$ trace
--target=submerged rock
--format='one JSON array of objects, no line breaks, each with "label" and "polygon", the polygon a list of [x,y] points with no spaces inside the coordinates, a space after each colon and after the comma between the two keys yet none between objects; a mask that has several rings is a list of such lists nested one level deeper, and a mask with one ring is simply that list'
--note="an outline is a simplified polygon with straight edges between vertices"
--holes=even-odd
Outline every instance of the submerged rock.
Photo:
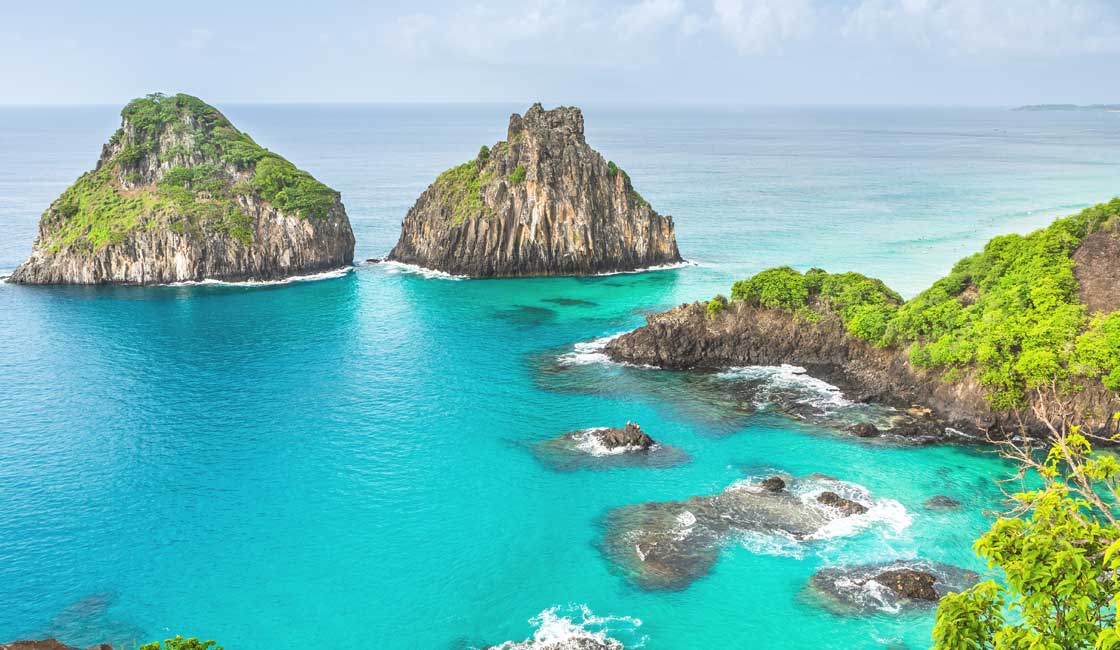
[{"label": "submerged rock", "polygon": [[[38,640],[21,640],[0,644],[0,650],[79,650],[77,647],[67,645],[53,638]],[[109,644],[97,644],[99,645],[90,646],[85,650],[113,650],[113,646]]]},{"label": "submerged rock", "polygon": [[822,533],[830,523],[859,513],[855,507],[845,510],[820,504],[817,497],[822,488],[842,490],[853,499],[867,497],[860,487],[844,482],[805,478],[791,480],[787,489],[773,490],[775,482],[737,483],[717,495],[693,497],[681,501],[651,502],[621,507],[611,511],[605,518],[605,531],[602,548],[609,560],[640,587],[652,590],[684,588],[710,571],[725,544],[736,537],[753,534],[772,537],[778,543],[796,543]]},{"label": "submerged rock", "polygon": [[961,502],[948,496],[938,495],[927,499],[924,504],[927,509],[934,510],[950,510],[955,509],[961,506]]},{"label": "submerged rock", "polygon": [[930,608],[948,592],[958,592],[976,583],[979,578],[977,573],[949,565],[925,560],[908,560],[888,563],[846,567],[821,568],[810,580],[809,586],[828,610],[843,614],[857,614],[877,611],[894,613],[907,609]]},{"label": "submerged rock", "polygon": [[537,103],[524,114],[511,116],[506,140],[482,149],[477,158],[445,172],[421,195],[404,220],[399,240],[388,259],[464,276],[497,277],[581,275],[630,270],[681,262],[671,217],[658,215],[633,187],[627,174],[592,149],[585,141],[583,117],[578,108],[564,107],[546,111]]},{"label": "submerged rock", "polygon": [[122,126],[104,147],[95,169],[84,174],[44,211],[30,257],[10,277],[8,282],[35,284],[154,284],[206,280],[270,280],[337,269],[353,263],[354,236],[339,194],[278,155],[259,146],[218,111],[195,97],[183,94],[172,96],[153,95],[131,102],[122,110]]},{"label": "submerged rock", "polygon": [[857,436],[863,438],[877,437],[881,434],[880,430],[873,424],[865,422],[861,422],[850,427],[849,430]]}]

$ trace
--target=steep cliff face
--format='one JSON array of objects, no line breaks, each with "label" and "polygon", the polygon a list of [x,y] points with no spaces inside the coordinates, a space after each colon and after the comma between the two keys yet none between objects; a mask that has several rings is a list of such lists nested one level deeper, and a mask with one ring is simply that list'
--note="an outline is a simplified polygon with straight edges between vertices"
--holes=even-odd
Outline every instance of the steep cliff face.
[{"label": "steep cliff face", "polygon": [[841,388],[850,398],[892,406],[922,415],[934,428],[952,428],[972,435],[1000,437],[1019,433],[1024,424],[1032,434],[1045,431],[1034,408],[1042,406],[1050,418],[1074,417],[1111,437],[1120,425],[1120,358],[1120,284],[1117,280],[1115,225],[1120,221],[1119,198],[1025,236],[1014,235],[993,239],[982,252],[965,259],[928,290],[905,302],[881,282],[855,273],[831,274],[815,269],[803,274],[787,267],[771,269],[734,285],[731,296],[686,305],[649,317],[645,326],[611,341],[605,351],[616,360],[673,369],[712,369],[733,366],[794,364]]},{"label": "steep cliff face", "polygon": [[564,107],[546,111],[537,103],[522,116],[514,115],[510,120],[507,139],[481,151],[478,158],[443,173],[420,197],[403,222],[401,236],[389,259],[452,273],[476,277],[502,277],[587,274],[631,270],[681,261],[671,217],[659,215],[634,189],[628,175],[585,143],[583,118],[579,109]]},{"label": "steep cliff face", "polygon": [[205,280],[269,280],[339,268],[353,263],[354,236],[339,195],[281,157],[258,146],[249,136],[239,131],[217,110],[194,97],[154,95],[131,102],[122,112],[122,127],[104,147],[96,168],[81,177],[44,211],[31,255],[11,276],[10,282],[36,284],[86,284],[109,283],[150,284]]}]

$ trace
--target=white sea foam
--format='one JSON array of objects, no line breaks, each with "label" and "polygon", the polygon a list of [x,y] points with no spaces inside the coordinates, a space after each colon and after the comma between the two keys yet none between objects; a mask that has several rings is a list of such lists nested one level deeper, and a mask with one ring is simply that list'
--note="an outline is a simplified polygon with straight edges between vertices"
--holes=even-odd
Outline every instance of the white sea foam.
[{"label": "white sea foam", "polygon": [[578,342],[574,344],[573,351],[560,356],[559,361],[566,365],[583,365],[595,363],[610,363],[611,359],[606,355],[604,351],[609,342],[621,336],[627,332],[620,332],[615,334],[590,341]]},{"label": "white sea foam", "polygon": [[[634,451],[642,451],[643,447],[636,445],[627,445],[610,448],[603,444],[597,433],[606,430],[608,427],[595,427],[582,430],[573,434],[576,449],[597,457],[618,455]],[[656,448],[655,444],[651,449]]]},{"label": "white sea foam", "polygon": [[[826,517],[826,524],[804,539],[798,539],[781,531],[770,531],[765,533],[744,531],[737,535],[741,544],[753,553],[801,558],[807,549],[807,542],[815,542],[851,536],[861,531],[873,528],[885,537],[897,537],[912,524],[912,516],[901,503],[893,499],[875,499],[864,486],[835,479],[821,477],[808,479],[794,480],[788,489],[808,507],[821,513]],[[866,513],[841,516],[835,508],[818,502],[818,498],[824,491],[831,491],[846,499],[854,501],[866,507]],[[738,481],[726,489],[731,490],[743,489],[754,491],[758,490],[759,477]]]},{"label": "white sea foam", "polygon": [[[805,368],[787,364],[776,366],[756,366],[734,367],[718,374],[720,378],[764,381],[771,389],[788,390],[804,395],[795,401],[826,411],[832,411],[855,405],[852,401],[845,398],[839,388],[808,374]],[[767,396],[765,389],[761,394],[760,406],[765,406]]]},{"label": "white sea foam", "polygon": [[632,270],[622,271],[615,271],[605,272],[594,274],[597,276],[607,276],[642,273],[678,269],[693,266],[699,266],[698,262],[685,260],[681,262],[650,266]]},{"label": "white sea foam", "polygon": [[[810,536],[810,539],[827,539],[850,536],[864,529],[875,527],[889,535],[898,535],[912,524],[912,516],[901,503],[893,499],[873,499],[869,491],[863,486],[854,483],[824,478],[804,483],[794,490],[796,495],[809,507],[824,511],[831,516],[827,524]],[[835,517],[836,509],[819,502],[818,498],[824,491],[830,491],[866,507],[866,513]]]},{"label": "white sea foam", "polygon": [[278,280],[260,281],[256,280],[234,281],[226,281],[214,279],[204,279],[200,281],[187,281],[171,283],[165,286],[264,286],[281,285],[299,282],[309,282],[344,277],[355,269],[352,265],[337,269],[313,274],[291,276]]},{"label": "white sea foam", "polygon": [[[544,610],[528,621],[535,627],[532,638],[519,642],[510,641],[494,646],[495,650],[565,650],[579,647],[575,644],[581,641],[594,641],[604,645],[612,650],[623,650],[623,644],[610,636],[613,629],[631,633],[642,624],[641,620],[633,617],[595,616],[586,605],[555,607]],[[632,648],[641,647],[645,639],[640,639],[628,646]]]},{"label": "white sea foam", "polygon": [[467,279],[467,276],[460,276],[451,274],[446,272],[428,268],[417,265],[388,260],[376,263],[378,266],[383,267],[388,273],[395,274],[416,274],[428,279],[459,280]]}]

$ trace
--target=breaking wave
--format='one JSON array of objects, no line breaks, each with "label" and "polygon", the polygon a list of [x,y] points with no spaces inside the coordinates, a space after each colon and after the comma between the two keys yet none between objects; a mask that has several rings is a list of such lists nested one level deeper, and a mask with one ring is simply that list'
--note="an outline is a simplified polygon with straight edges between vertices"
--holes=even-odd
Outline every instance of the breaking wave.
[{"label": "breaking wave", "polygon": [[431,269],[417,265],[388,260],[375,263],[379,266],[384,267],[387,272],[391,274],[410,274],[419,275],[425,278],[430,279],[459,280],[467,279],[467,276],[461,276],[455,275],[442,271]]},{"label": "breaking wave", "polygon": [[266,286],[281,285],[300,282],[309,282],[344,277],[353,271],[355,267],[347,266],[338,269],[312,274],[292,276],[277,280],[260,281],[256,280],[234,281],[226,281],[214,279],[204,279],[200,281],[187,281],[171,283],[163,286],[232,286],[236,287],[255,286]]},{"label": "breaking wave", "polygon": [[602,648],[606,650],[622,650],[626,647],[637,648],[644,644],[644,637],[634,639],[627,647],[615,637],[624,635],[628,637],[636,636],[636,629],[642,625],[641,619],[623,616],[595,616],[586,605],[563,607],[551,607],[528,620],[535,628],[532,637],[523,641],[508,641],[493,647],[493,650],[587,650],[593,648]]}]

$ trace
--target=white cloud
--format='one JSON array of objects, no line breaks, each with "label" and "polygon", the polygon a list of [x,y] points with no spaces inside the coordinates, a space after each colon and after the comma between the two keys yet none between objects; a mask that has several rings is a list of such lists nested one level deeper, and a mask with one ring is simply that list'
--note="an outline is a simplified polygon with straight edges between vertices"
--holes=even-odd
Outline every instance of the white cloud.
[{"label": "white cloud", "polygon": [[887,0],[861,0],[846,16],[841,28],[842,34],[850,38],[894,46],[915,46],[944,51],[957,56],[992,53],[1027,56],[1120,51],[1120,40],[1116,36],[1120,27],[1120,17],[1116,8],[1104,0]]},{"label": "white cloud", "polygon": [[713,0],[713,18],[720,32],[733,43],[738,52],[745,55],[767,53],[780,50],[785,43],[798,39],[809,33],[815,20],[816,10],[809,0]]},{"label": "white cloud", "polygon": [[624,8],[618,18],[618,24],[623,33],[629,36],[642,35],[652,33],[674,25],[683,26],[682,21],[685,8],[683,0],[643,0]]}]

